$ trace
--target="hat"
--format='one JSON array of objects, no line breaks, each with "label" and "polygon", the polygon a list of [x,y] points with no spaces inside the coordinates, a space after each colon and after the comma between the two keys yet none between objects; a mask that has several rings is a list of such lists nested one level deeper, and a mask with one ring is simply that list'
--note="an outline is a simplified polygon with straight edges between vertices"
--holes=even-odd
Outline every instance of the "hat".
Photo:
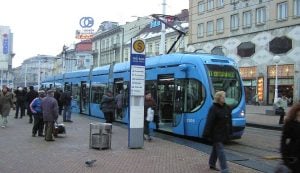
[{"label": "hat", "polygon": [[23,88],[21,87],[18,88],[19,91],[23,91]]}]

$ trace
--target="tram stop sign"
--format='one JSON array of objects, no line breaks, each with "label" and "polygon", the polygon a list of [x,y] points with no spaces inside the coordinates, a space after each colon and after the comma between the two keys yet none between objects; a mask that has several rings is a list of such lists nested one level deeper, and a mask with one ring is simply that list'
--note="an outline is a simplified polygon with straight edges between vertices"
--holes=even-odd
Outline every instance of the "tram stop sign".
[{"label": "tram stop sign", "polygon": [[130,96],[129,115],[129,119],[128,148],[142,148],[144,144],[143,136],[144,122],[144,104],[145,82],[145,42],[140,39],[132,39],[131,42],[130,68]]}]

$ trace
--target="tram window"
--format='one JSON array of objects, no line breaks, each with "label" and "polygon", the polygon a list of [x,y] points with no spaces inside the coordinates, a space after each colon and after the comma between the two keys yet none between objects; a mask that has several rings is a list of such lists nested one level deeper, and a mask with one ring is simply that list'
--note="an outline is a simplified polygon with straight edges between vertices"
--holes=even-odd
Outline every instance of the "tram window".
[{"label": "tram window", "polygon": [[73,84],[72,87],[72,96],[74,100],[78,100],[79,102],[80,90],[79,85],[77,84]]},{"label": "tram window", "polygon": [[184,112],[193,112],[200,108],[202,105],[204,101],[205,95],[205,90],[203,86],[199,81],[192,79],[188,79],[186,83],[186,87],[185,98]]},{"label": "tram window", "polygon": [[105,91],[107,87],[105,84],[92,84],[91,94],[92,96],[92,103],[94,103],[99,104]]},{"label": "tram window", "polygon": [[203,104],[205,97],[205,89],[202,84],[198,81],[193,79],[185,79],[183,80],[176,80],[175,93],[175,113],[190,112],[194,112],[198,110]]}]

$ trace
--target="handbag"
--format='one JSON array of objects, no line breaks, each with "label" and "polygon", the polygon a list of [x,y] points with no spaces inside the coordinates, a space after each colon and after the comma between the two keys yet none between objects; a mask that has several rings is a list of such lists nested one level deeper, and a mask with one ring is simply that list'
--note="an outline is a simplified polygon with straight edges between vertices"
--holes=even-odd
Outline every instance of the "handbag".
[{"label": "handbag", "polygon": [[150,106],[147,110],[147,115],[146,119],[148,122],[152,122],[154,118],[154,111]]},{"label": "handbag", "polygon": [[279,115],[284,114],[284,109],[281,107],[277,108],[275,110],[275,115]]}]

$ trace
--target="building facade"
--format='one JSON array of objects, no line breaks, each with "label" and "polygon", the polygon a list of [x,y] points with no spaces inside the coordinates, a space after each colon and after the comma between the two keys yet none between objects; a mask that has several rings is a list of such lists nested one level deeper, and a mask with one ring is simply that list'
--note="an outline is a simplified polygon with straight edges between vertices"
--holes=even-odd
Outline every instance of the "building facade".
[{"label": "building facade", "polygon": [[[278,93],[285,95],[290,99],[290,103],[298,102],[300,98],[300,75],[299,71],[300,67],[300,0],[275,0],[271,1],[267,0],[190,0],[189,39],[189,50],[225,55],[234,59],[237,63],[240,69],[240,73],[243,79],[246,93],[246,99],[250,104],[253,100],[254,95],[258,95],[260,102],[267,104],[273,104],[275,89],[276,63],[278,66],[277,70],[278,82]],[[276,55],[280,57],[279,63],[273,60]]]},{"label": "building facade", "polygon": [[0,73],[1,77],[0,80],[0,85],[2,89],[2,85],[6,85],[10,87],[13,87],[13,83],[12,62],[12,58],[13,58],[15,54],[13,52],[13,34],[11,31],[9,26],[0,26]]},{"label": "building facade", "polygon": [[42,81],[48,77],[53,76],[53,72],[54,62],[56,61],[57,57],[48,55],[38,55],[25,60],[24,60],[21,66],[14,69],[14,77],[15,75],[14,82],[14,86],[17,87],[19,86],[24,87],[33,86],[37,85]]}]

